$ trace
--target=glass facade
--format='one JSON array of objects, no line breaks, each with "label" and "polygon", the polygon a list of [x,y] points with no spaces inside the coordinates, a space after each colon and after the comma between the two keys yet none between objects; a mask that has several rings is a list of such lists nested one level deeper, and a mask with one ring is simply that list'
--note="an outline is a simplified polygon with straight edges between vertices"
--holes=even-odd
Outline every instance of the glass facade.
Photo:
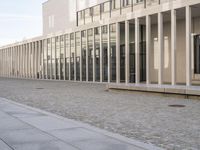
[{"label": "glass facade", "polygon": [[82,31],[81,34],[81,42],[82,40],[81,44],[82,43],[81,47],[82,57],[81,55],[82,59],[82,81],[86,81],[86,31]]},{"label": "glass facade", "polygon": [[94,34],[95,38],[95,52],[94,55],[95,53],[94,57],[95,61],[94,60],[95,64],[95,81],[99,82],[100,80],[100,27],[96,27],[98,28],[95,28],[95,36]]},{"label": "glass facade", "polygon": [[194,35],[194,44],[193,42],[194,46],[194,73],[196,74],[200,74],[200,35],[196,35],[195,37]]},{"label": "glass facade", "polygon": [[116,82],[116,24],[112,24],[111,26],[110,24],[110,58],[111,62],[110,63],[110,81],[112,82]]},{"label": "glass facade", "polygon": [[64,74],[65,71],[65,67],[64,69],[65,65],[65,45],[64,47],[65,43],[65,38],[63,34],[61,37],[60,35],[60,79],[63,80],[64,80],[64,78],[65,72]]},{"label": "glass facade", "polygon": [[102,57],[103,55],[102,62],[102,68],[103,66],[102,73],[102,80],[103,82],[107,82],[108,80],[108,31],[107,26],[103,26],[102,29]]},{"label": "glass facade", "polygon": [[74,33],[71,33],[70,36],[70,80],[74,80],[74,66],[75,62],[74,64],[75,60],[75,38]]},{"label": "glass facade", "polygon": [[129,68],[130,72],[129,79],[130,77],[129,82],[131,83],[135,83],[135,40],[134,35],[135,35],[134,31],[135,29],[135,25],[130,23],[129,28],[131,34],[129,34],[129,40],[130,38],[129,42],[130,40],[129,47],[130,47],[129,54],[130,59],[129,60]]},{"label": "glass facade", "polygon": [[88,32],[88,81],[93,81],[93,29],[89,29],[87,32]]},{"label": "glass facade", "polygon": [[50,78],[55,79],[56,79],[56,69],[57,71],[56,66],[56,40],[55,42],[56,38],[52,38],[52,42],[51,40],[52,44],[51,42],[52,46],[52,56],[51,54],[52,60],[51,71],[51,75],[52,77]]},{"label": "glass facade", "polygon": [[144,25],[140,25],[140,81],[142,82],[146,81],[146,38],[145,33],[146,29]]},{"label": "glass facade", "polygon": [[82,33],[78,32],[76,34],[76,80],[79,81],[80,81],[80,64],[81,50],[81,34]]},{"label": "glass facade", "polygon": [[56,70],[55,68],[56,73],[55,71],[56,77],[56,79],[59,79],[60,75],[60,38],[58,35],[55,39],[56,43],[56,52],[55,50],[56,57],[55,66]]},{"label": "glass facade", "polygon": [[65,37],[65,45],[66,43],[65,48],[65,79],[68,80],[69,80],[70,72],[70,41],[69,34],[66,34]]},{"label": "glass facade", "polygon": [[[120,23],[120,39],[121,37],[120,42],[120,82],[125,82],[125,25],[124,23]],[[128,4],[128,0],[127,3],[125,4]]]}]

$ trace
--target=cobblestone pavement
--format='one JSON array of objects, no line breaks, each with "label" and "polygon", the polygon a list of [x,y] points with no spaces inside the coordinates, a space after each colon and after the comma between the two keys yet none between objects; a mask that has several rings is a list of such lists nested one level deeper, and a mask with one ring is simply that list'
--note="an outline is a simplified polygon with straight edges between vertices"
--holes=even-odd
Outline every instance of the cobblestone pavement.
[{"label": "cobblestone pavement", "polygon": [[[104,84],[80,83],[53,81],[25,80],[0,78],[0,96],[21,103],[48,111],[66,117],[66,118],[78,120],[106,130],[126,136],[130,138],[153,144],[166,149],[173,150],[200,150],[200,100],[190,100],[179,98],[166,97],[157,95],[136,93],[131,92],[107,91]],[[178,104],[184,105],[187,107],[179,108],[174,108],[167,105]]]}]

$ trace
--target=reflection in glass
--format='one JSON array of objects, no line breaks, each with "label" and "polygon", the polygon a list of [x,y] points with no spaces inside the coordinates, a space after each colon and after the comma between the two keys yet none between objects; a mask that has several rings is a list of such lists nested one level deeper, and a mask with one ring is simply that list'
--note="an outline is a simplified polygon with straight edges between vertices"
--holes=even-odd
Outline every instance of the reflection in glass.
[{"label": "reflection in glass", "polygon": [[141,82],[146,81],[146,41],[145,32],[146,30],[144,25],[140,25],[140,80]]},{"label": "reflection in glass", "polygon": [[88,81],[93,81],[93,29],[89,29],[88,32]]},{"label": "reflection in glass", "polygon": [[56,79],[55,76],[55,70],[56,72],[55,68],[56,70],[55,65],[55,59],[56,61],[55,56],[55,52],[56,54],[55,47],[55,38],[52,38],[52,56],[51,54],[52,60],[52,68],[51,66],[52,70],[52,79]]},{"label": "reflection in glass", "polygon": [[65,36],[65,45],[66,43],[65,48],[66,46],[65,52],[66,56],[65,57],[65,64],[66,62],[65,67],[65,74],[66,80],[69,80],[69,73],[70,59],[70,45],[69,34],[68,34],[66,35]]},{"label": "reflection in glass", "polygon": [[56,66],[56,79],[59,79],[60,72],[59,74],[60,70],[60,64],[59,66],[60,62],[60,37],[56,37],[56,62],[55,60]]},{"label": "reflection in glass", "polygon": [[120,23],[120,82],[125,82],[125,25],[124,23]]},{"label": "reflection in glass", "polygon": [[130,68],[129,67],[130,71],[130,81],[128,82],[133,83],[135,83],[135,42],[134,37],[135,33],[134,29],[135,31],[135,25],[130,23],[129,27],[130,35],[129,33],[130,43],[130,51],[129,58],[130,56],[129,60]]},{"label": "reflection in glass", "polygon": [[51,39],[47,39],[47,53],[48,51],[47,58],[47,63],[48,61],[47,70],[47,78],[50,79],[51,75]]},{"label": "reflection in glass", "polygon": [[86,31],[82,31],[81,33],[82,43],[82,47],[81,52],[82,50],[82,81],[86,81]]},{"label": "reflection in glass", "polygon": [[71,73],[70,71],[71,76],[71,80],[74,80],[74,65],[75,51],[75,42],[74,33],[71,33],[70,36],[70,48],[71,46],[70,53],[70,67]]},{"label": "reflection in glass", "polygon": [[112,24],[111,26],[110,24],[110,57],[111,61],[110,66],[110,81],[112,82],[116,82],[116,24]]},{"label": "reflection in glass", "polygon": [[60,77],[62,81],[64,78],[64,37],[63,34],[60,38],[61,49],[60,50]]},{"label": "reflection in glass", "polygon": [[[44,42],[43,45],[44,45],[43,48],[43,74],[44,72],[43,76],[44,74],[44,79],[47,79],[47,40],[42,41]],[[28,60],[28,56],[27,58],[28,54],[26,50],[25,52],[26,52],[25,56],[26,54],[26,60]],[[28,71],[28,66],[26,63],[26,71]],[[28,47],[27,45],[27,49],[28,51]]]},{"label": "reflection in glass", "polygon": [[108,37],[107,39],[108,35],[107,26],[103,26],[102,29],[102,54],[103,60],[102,58],[103,64],[103,75],[102,73],[103,80],[102,78],[103,82],[107,82],[108,80],[108,54],[107,56],[108,50]]},{"label": "reflection in glass", "polygon": [[99,28],[95,28],[95,57],[94,55],[95,59],[95,74],[96,72],[95,77],[95,81],[100,81],[100,28],[98,27]]},{"label": "reflection in glass", "polygon": [[76,36],[76,80],[79,81],[80,81],[80,62],[81,50],[80,39],[81,41],[80,36],[81,36],[79,31],[78,33],[77,31]]}]

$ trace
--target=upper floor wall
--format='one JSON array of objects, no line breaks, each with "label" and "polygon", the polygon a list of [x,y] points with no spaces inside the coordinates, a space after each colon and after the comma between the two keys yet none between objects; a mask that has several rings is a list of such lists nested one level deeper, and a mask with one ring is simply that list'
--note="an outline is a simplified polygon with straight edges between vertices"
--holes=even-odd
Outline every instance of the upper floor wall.
[{"label": "upper floor wall", "polygon": [[48,0],[47,2],[43,3],[43,35],[46,35],[63,31],[69,30],[77,25],[76,19],[76,12],[79,10],[85,9],[89,7],[105,1],[106,0],[58,0]]},{"label": "upper floor wall", "polygon": [[107,0],[102,3],[96,5],[82,10],[77,11],[77,26],[84,25],[95,22],[97,22],[110,19],[111,18],[115,18],[119,16],[120,15],[126,15],[126,14],[134,11],[141,10],[145,8],[151,7],[155,5],[159,5],[163,3],[175,1],[176,0]]}]

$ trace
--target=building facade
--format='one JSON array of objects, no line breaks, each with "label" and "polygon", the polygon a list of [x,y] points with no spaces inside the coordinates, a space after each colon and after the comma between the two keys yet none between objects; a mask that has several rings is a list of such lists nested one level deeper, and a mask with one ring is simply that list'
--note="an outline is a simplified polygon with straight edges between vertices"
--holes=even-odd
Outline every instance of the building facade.
[{"label": "building facade", "polygon": [[76,12],[76,20],[75,25],[68,30],[49,34],[46,32],[43,36],[28,40],[4,46],[0,48],[0,76],[9,77],[57,80],[65,80],[85,82],[101,82],[128,85],[132,84],[137,86],[144,85],[162,85],[175,86],[179,85],[187,87],[200,85],[200,5],[200,0],[110,0]]}]

